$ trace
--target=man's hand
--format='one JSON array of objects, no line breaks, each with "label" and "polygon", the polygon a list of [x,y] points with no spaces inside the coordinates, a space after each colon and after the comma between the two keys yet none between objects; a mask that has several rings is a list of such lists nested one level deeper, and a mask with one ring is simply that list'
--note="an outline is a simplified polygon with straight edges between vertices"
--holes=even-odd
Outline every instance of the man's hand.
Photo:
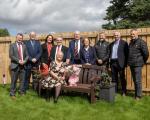
[{"label": "man's hand", "polygon": [[61,81],[65,80],[65,77],[58,77],[57,80]]},{"label": "man's hand", "polygon": [[102,64],[104,62],[100,59],[97,60],[99,64]]},{"label": "man's hand", "polygon": [[42,63],[42,65],[45,69],[47,66],[47,64],[46,63]]},{"label": "man's hand", "polygon": [[70,63],[70,59],[66,59],[66,63],[69,64]]},{"label": "man's hand", "polygon": [[92,65],[89,63],[85,63],[85,65]]},{"label": "man's hand", "polygon": [[20,60],[19,59],[19,64],[22,65],[26,64],[25,63],[24,61]]},{"label": "man's hand", "polygon": [[33,58],[32,61],[34,63],[36,63],[37,59],[36,61],[36,58]]}]

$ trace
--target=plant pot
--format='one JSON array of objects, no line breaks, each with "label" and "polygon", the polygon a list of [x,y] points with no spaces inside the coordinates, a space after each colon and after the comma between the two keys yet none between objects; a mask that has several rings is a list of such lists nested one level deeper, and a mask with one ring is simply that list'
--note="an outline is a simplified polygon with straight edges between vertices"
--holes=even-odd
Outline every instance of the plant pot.
[{"label": "plant pot", "polygon": [[114,102],[115,100],[115,85],[113,82],[111,85],[107,86],[100,86],[99,98],[100,100],[104,100],[108,102]]}]

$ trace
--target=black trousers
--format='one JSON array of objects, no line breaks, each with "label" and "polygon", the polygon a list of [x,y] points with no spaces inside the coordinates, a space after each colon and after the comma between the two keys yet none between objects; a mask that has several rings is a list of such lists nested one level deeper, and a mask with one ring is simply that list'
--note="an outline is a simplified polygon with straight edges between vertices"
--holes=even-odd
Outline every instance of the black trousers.
[{"label": "black trousers", "polygon": [[141,97],[142,95],[142,67],[140,66],[138,67],[134,66],[130,66],[132,76],[134,84],[135,90],[135,97]]},{"label": "black trousers", "polygon": [[[126,87],[127,83],[125,77],[125,68],[121,68],[118,62],[118,60],[111,60],[111,64],[112,78],[112,83],[113,81],[116,85],[116,93],[118,90],[118,84],[119,80],[118,82],[119,79],[121,83],[122,90],[122,94],[126,94]],[[120,75],[120,79],[119,78]]]},{"label": "black trousers", "polygon": [[18,78],[19,78],[20,82],[19,92],[20,94],[24,94],[25,91],[24,84],[25,70],[23,66],[20,66],[16,67],[17,68],[11,70],[11,83],[10,92],[10,96],[15,96],[16,88],[16,86]]}]

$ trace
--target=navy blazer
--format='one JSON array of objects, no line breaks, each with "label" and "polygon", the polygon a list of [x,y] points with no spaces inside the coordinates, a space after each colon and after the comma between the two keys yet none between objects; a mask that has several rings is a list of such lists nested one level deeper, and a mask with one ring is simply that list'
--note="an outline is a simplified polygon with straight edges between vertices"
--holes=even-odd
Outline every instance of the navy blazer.
[{"label": "navy blazer", "polygon": [[[75,44],[75,40],[73,40],[69,42],[69,46],[67,55],[67,59],[70,59],[71,64],[74,64],[74,54]],[[83,47],[82,41],[80,39],[80,47],[79,56],[80,58],[80,54],[81,50]]]},{"label": "navy blazer", "polygon": [[[41,56],[42,54],[42,50],[40,42],[37,40],[35,40],[34,47],[35,48],[32,47],[31,40],[29,40],[25,42],[27,49],[29,57],[28,63],[32,65],[30,66],[36,66],[37,63],[38,65]],[[32,59],[35,58],[36,58],[37,62],[35,63],[36,64],[32,63]]]},{"label": "navy blazer", "polygon": [[[88,63],[92,64],[93,66],[96,62],[96,55],[95,48],[90,46],[88,50],[89,52],[89,59]],[[81,50],[80,54],[81,64],[83,64],[87,63],[85,57],[84,50],[85,52],[84,46]]]},{"label": "navy blazer", "polygon": [[[118,57],[118,62],[121,68],[123,68],[127,66],[128,52],[129,50],[127,42],[123,40],[120,40],[117,53]],[[110,60],[112,55],[113,46],[115,42],[114,40],[110,45]]]}]

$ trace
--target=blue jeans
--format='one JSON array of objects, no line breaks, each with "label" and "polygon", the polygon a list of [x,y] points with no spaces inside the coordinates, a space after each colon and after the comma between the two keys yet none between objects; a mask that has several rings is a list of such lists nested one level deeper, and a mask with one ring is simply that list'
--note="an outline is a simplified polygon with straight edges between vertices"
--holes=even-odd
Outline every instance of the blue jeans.
[{"label": "blue jeans", "polygon": [[142,67],[141,66],[139,67],[134,66],[130,66],[132,76],[134,84],[135,90],[135,97],[141,97],[142,95],[142,82],[141,78],[142,74]]}]

